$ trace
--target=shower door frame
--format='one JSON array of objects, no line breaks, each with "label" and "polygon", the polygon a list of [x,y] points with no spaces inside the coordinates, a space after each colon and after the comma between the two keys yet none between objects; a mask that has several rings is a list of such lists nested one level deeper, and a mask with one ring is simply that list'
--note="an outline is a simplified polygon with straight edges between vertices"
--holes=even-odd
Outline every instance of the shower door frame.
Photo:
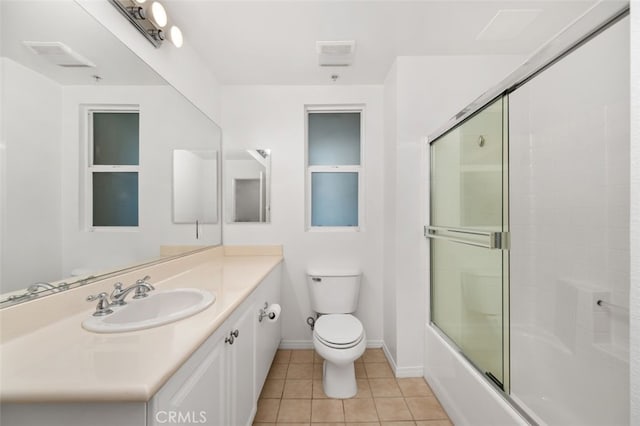
[{"label": "shower door frame", "polygon": [[[498,238],[491,235],[489,246],[480,246],[486,249],[500,249],[502,254],[502,354],[503,380],[501,386],[488,377],[464,352],[461,347],[440,328],[434,321],[433,315],[434,309],[433,285],[434,281],[433,256],[434,252],[432,242],[436,237],[431,234],[431,230],[436,227],[430,225],[424,226],[424,236],[429,239],[429,277],[430,281],[429,292],[429,324],[456,352],[462,356],[483,379],[507,398],[510,392],[510,334],[509,318],[510,312],[509,305],[509,174],[509,145],[508,94],[505,90],[489,100],[481,107],[461,120],[456,122],[454,126],[432,138],[427,138],[427,147],[429,151],[429,223],[432,223],[434,204],[433,200],[434,164],[435,159],[431,152],[432,144],[473,118],[485,111],[485,108],[502,99],[502,229]],[[448,238],[449,241],[463,244],[480,245]]]}]

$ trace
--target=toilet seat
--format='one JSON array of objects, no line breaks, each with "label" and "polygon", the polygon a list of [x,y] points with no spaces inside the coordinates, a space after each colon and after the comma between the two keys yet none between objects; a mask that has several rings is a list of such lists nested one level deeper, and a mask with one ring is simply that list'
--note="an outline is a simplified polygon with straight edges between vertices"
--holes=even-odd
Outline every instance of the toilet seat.
[{"label": "toilet seat", "polygon": [[328,314],[319,317],[314,326],[314,335],[320,342],[329,347],[336,349],[349,349],[359,344],[364,337],[364,329],[361,322],[355,317],[349,314]]}]

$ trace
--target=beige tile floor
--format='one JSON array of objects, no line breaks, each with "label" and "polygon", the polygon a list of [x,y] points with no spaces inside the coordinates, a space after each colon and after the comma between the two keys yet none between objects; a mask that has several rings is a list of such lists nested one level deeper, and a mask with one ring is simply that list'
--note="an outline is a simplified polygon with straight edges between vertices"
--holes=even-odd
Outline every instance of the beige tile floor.
[{"label": "beige tile floor", "polygon": [[346,399],[330,399],[324,394],[322,386],[322,359],[312,350],[278,350],[259,399],[257,412],[254,422],[254,426],[279,425],[307,425],[318,426],[323,425],[396,426],[452,426],[447,415],[426,383],[422,378],[404,378],[396,379],[381,349],[367,349],[365,353],[355,364],[358,392],[354,398]]}]

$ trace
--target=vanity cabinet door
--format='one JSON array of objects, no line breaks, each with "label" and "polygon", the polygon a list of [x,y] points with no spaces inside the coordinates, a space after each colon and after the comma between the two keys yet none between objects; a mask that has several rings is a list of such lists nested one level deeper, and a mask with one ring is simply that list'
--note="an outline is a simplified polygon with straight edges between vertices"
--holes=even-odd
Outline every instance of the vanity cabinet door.
[{"label": "vanity cabinet door", "polygon": [[257,400],[261,392],[272,363],[281,340],[281,328],[282,320],[271,321],[266,318],[259,322],[259,314],[260,308],[263,308],[265,303],[269,304],[280,303],[280,293],[281,271],[280,266],[267,276],[261,285],[260,292],[256,300],[258,304],[254,321],[256,329],[255,364],[255,392],[254,397]]},{"label": "vanity cabinet door", "polygon": [[231,399],[230,404],[230,424],[239,426],[250,425],[256,410],[256,400],[254,396],[255,352],[255,332],[254,325],[257,314],[255,301],[239,318],[232,328],[233,331],[238,330],[238,336],[234,340],[233,345],[228,345],[229,355],[229,370],[230,374],[229,381],[230,386],[229,393]]},{"label": "vanity cabinet door", "polygon": [[169,424],[176,425],[191,425],[196,424],[217,426],[230,424],[226,418],[228,398],[227,381],[227,348],[224,342],[224,335],[207,341],[152,399],[148,408],[148,420],[146,424],[156,426]]}]

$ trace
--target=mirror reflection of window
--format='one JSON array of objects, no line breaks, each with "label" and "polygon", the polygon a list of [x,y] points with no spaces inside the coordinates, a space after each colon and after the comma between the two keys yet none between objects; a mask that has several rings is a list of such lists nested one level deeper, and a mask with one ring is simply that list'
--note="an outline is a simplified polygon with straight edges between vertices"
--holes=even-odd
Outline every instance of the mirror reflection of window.
[{"label": "mirror reflection of window", "polygon": [[90,161],[87,178],[89,182],[87,198],[91,213],[90,223],[92,229],[96,227],[110,229],[126,227],[137,227],[139,223],[138,208],[139,138],[139,112],[137,106],[126,108],[109,108],[97,106],[88,108]]},{"label": "mirror reflection of window", "polygon": [[270,190],[271,168],[271,151],[267,149],[237,149],[225,151],[225,216],[228,223],[270,223]]}]

